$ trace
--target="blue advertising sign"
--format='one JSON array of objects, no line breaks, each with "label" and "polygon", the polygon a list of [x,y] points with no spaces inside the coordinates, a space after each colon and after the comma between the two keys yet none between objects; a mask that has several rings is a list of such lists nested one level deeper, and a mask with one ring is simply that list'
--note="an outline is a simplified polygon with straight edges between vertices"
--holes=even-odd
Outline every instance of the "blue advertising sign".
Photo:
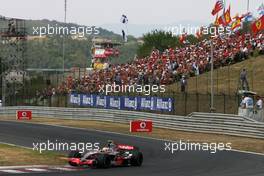
[{"label": "blue advertising sign", "polygon": [[79,105],[80,107],[81,103],[81,95],[79,94],[71,94],[70,97],[70,103],[72,104]]},{"label": "blue advertising sign", "polygon": [[103,95],[87,94],[83,94],[71,93],[70,96],[70,103],[75,105],[82,106],[96,107],[100,108],[113,109],[118,109],[123,110],[127,109],[132,110],[141,110],[162,111],[166,111],[170,112],[174,110],[174,99],[172,98],[149,97],[143,97],[139,96],[135,97],[125,96],[109,96]]},{"label": "blue advertising sign", "polygon": [[108,96],[100,95],[96,95],[95,98],[96,98],[95,103],[96,101],[95,106],[96,107],[100,107],[107,108],[107,98],[110,98]]},{"label": "blue advertising sign", "polygon": [[156,101],[156,110],[161,111],[169,111],[169,112],[173,111],[173,99],[171,98],[158,98],[157,96]]},{"label": "blue advertising sign", "polygon": [[81,98],[82,96],[82,105],[85,106],[92,106],[92,108],[95,104],[94,98],[93,97],[95,96],[88,94],[90,95],[82,94]]},{"label": "blue advertising sign", "polygon": [[122,106],[126,109],[128,109],[137,110],[138,108],[138,97],[125,97],[127,96],[123,97],[124,99],[124,106]]},{"label": "blue advertising sign", "polygon": [[155,97],[140,97],[139,100],[140,98],[139,105],[140,103],[139,109],[144,110],[155,110]]},{"label": "blue advertising sign", "polygon": [[123,97],[118,97],[113,96],[109,97],[109,108],[116,109],[121,109],[121,102],[122,104],[121,99]]}]

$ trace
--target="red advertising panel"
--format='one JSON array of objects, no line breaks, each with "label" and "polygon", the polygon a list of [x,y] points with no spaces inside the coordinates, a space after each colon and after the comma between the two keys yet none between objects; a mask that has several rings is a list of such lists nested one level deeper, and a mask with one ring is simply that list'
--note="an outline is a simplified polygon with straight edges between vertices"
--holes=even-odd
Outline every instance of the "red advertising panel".
[{"label": "red advertising panel", "polygon": [[110,56],[114,54],[114,52],[112,48],[108,48],[110,49],[105,49],[104,55],[105,54],[106,56]]},{"label": "red advertising panel", "polygon": [[16,114],[17,118],[17,120],[31,120],[32,118],[32,111],[28,110],[18,110]]},{"label": "red advertising panel", "polygon": [[152,121],[148,120],[133,120],[135,121],[131,121],[130,124],[130,132],[152,132],[152,128],[153,124]]}]

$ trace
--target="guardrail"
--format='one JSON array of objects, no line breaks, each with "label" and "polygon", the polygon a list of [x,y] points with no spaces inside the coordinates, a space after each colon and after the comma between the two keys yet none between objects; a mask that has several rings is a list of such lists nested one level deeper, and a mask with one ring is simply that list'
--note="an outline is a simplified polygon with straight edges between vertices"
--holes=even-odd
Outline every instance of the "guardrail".
[{"label": "guardrail", "polygon": [[92,120],[110,122],[115,122],[128,124],[131,120],[140,119],[148,119],[153,121],[154,127],[157,127],[167,129],[187,131],[196,132],[201,132],[218,134],[222,134],[245,137],[256,138],[264,139],[264,124],[242,116],[228,114],[210,113],[192,113],[188,116],[183,116],[169,115],[149,113],[141,112],[129,111],[106,109],[82,108],[73,108],[51,107],[20,106],[16,107],[0,107],[0,116],[15,116],[17,110],[33,110],[33,117],[50,118],[68,119],[83,120]]}]

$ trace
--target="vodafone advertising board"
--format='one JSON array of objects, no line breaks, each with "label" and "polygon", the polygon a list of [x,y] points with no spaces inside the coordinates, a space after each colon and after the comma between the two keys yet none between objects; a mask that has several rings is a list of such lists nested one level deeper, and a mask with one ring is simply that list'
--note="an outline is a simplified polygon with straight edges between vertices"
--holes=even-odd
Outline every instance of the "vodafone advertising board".
[{"label": "vodafone advertising board", "polygon": [[149,120],[132,120],[134,121],[130,121],[130,132],[152,132],[152,130],[153,122]]},{"label": "vodafone advertising board", "polygon": [[16,111],[16,114],[17,120],[31,120],[32,118],[32,111],[28,110],[20,110]]}]

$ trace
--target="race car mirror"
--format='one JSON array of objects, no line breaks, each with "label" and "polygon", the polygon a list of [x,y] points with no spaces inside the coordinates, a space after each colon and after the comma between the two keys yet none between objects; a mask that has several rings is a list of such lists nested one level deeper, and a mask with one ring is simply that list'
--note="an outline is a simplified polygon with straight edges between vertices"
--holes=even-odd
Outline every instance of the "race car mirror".
[{"label": "race car mirror", "polygon": [[32,111],[28,110],[20,110],[16,111],[16,114],[17,120],[31,120],[32,118]]},{"label": "race car mirror", "polygon": [[133,120],[135,121],[130,121],[130,132],[152,132],[152,128],[153,124],[152,121],[148,120]]}]

